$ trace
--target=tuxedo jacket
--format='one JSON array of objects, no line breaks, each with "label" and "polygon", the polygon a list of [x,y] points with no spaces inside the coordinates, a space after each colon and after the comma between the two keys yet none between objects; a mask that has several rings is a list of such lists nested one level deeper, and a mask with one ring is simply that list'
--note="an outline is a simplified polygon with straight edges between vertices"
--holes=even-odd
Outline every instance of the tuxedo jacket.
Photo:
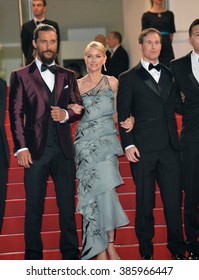
[{"label": "tuxedo jacket", "polygon": [[107,70],[106,74],[118,78],[119,75],[123,72],[129,69],[129,58],[127,53],[125,49],[120,45],[116,50],[113,55],[114,56],[110,57],[110,51],[109,54],[107,55],[107,59],[106,66]]},{"label": "tuxedo jacket", "polygon": [[[31,63],[34,60],[33,53],[34,48],[32,44],[33,36],[34,29],[36,28],[35,22],[33,19],[27,22],[22,25],[21,34],[21,44],[22,50],[26,59],[26,65]],[[56,22],[46,19],[42,22],[45,24],[48,24],[53,26],[56,29],[58,38],[58,48],[57,53],[59,52],[60,40],[60,34],[58,25]]]},{"label": "tuxedo jacket", "polygon": [[130,115],[134,116],[135,120],[134,129],[130,132],[126,134],[126,130],[119,126],[122,146],[124,148],[130,145],[136,145],[140,152],[151,152],[163,149],[168,145],[168,141],[170,141],[174,149],[179,150],[179,141],[177,132],[177,128],[175,116],[175,108],[177,97],[177,89],[172,76],[168,68],[162,65],[161,77],[164,70],[164,75],[168,75],[169,83],[166,84],[167,98],[163,99],[160,95],[158,85],[153,78],[144,67],[143,68],[140,62],[138,65],[120,75],[119,80],[119,85],[117,101],[118,122],[124,121]]},{"label": "tuxedo jacket", "polygon": [[6,104],[6,100],[7,86],[6,81],[0,78],[0,136],[2,140],[3,146],[4,147],[0,147],[0,152],[5,154],[5,161],[7,164],[7,166],[9,166],[9,162],[10,158],[9,148],[6,134],[4,122],[5,122]]},{"label": "tuxedo jacket", "polygon": [[180,140],[184,142],[199,142],[199,84],[193,74],[191,64],[191,52],[183,57],[176,59],[171,62],[171,69],[173,73],[174,77],[181,92],[185,95],[185,99],[183,104],[182,115],[182,122],[183,122]]},{"label": "tuxedo jacket", "polygon": [[[28,147],[33,159],[38,160],[41,156],[44,150],[46,143],[48,131],[48,124],[51,112],[48,95],[45,83],[40,74],[35,62],[34,62],[29,65],[16,71],[12,72],[10,82],[9,112],[11,129],[14,143],[14,152],[24,147]],[[59,138],[62,149],[67,158],[74,158],[74,147],[71,132],[70,123],[78,120],[81,116],[74,113],[73,109],[67,109],[67,105],[70,103],[76,103],[81,104],[81,99],[75,77],[74,72],[61,67],[62,66],[57,65],[57,71],[55,75],[55,88],[54,105],[66,110],[69,115],[69,119],[67,122],[63,123],[56,122],[58,138]]]}]

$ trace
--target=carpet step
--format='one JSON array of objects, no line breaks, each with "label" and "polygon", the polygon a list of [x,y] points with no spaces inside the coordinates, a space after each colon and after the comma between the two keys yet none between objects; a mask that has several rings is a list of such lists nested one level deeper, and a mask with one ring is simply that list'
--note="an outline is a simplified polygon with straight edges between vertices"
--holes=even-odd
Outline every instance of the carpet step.
[{"label": "carpet step", "polygon": [[[120,246],[122,245],[117,245],[115,246],[117,251],[120,256],[121,260],[140,260],[138,245],[126,245]],[[172,260],[171,255],[167,248],[165,243],[156,243],[154,247],[154,260]],[[0,260],[23,260],[24,258],[24,251],[18,251],[20,252],[2,253],[0,255]],[[43,256],[44,260],[61,260],[61,255],[59,250],[57,249],[52,249],[50,250],[44,250],[43,252]]]},{"label": "carpet step", "polygon": [[[22,233],[18,234],[0,235],[0,255],[3,253],[8,253],[24,251],[24,235],[25,234]],[[137,244],[137,239],[135,235],[135,232],[134,227],[128,226],[126,227],[117,229],[116,233],[116,237],[115,244],[118,245],[122,246],[122,245]],[[59,248],[59,242],[60,232],[58,231],[49,231],[47,232],[41,232],[44,250],[48,250],[55,249]],[[155,228],[155,232],[153,240],[154,244],[159,243],[165,243],[166,241],[166,227],[164,226],[156,226]],[[78,230],[78,237],[80,246],[81,248],[81,239],[82,237],[81,230]]]},{"label": "carpet step", "polygon": [[[18,216],[4,217],[4,220],[2,230],[2,235],[23,233],[24,231],[24,215],[22,216]],[[59,220],[58,213],[52,213],[50,214],[45,214],[43,215],[42,224],[42,231],[54,231],[59,230]],[[155,225],[164,225],[165,223],[164,215],[163,210],[162,208],[156,208],[155,210],[154,208],[154,213]],[[129,219],[130,223],[128,226],[134,226],[135,222],[135,210],[126,210],[125,212]],[[77,229],[81,229],[82,223],[82,219],[80,214],[79,213],[75,213]]]},{"label": "carpet step", "polygon": [[[25,199],[12,199],[10,200],[6,200],[6,202],[5,217],[18,216],[23,216],[25,211]],[[135,207],[135,193],[125,193],[127,194],[122,193],[118,193],[119,198],[124,210],[128,210],[136,208]],[[58,210],[55,197],[46,197],[45,202],[44,212],[45,214],[49,214],[58,213]],[[159,192],[156,192],[156,198],[155,207],[158,208],[162,208],[163,204]],[[77,202],[77,195],[75,198],[76,204]]]}]

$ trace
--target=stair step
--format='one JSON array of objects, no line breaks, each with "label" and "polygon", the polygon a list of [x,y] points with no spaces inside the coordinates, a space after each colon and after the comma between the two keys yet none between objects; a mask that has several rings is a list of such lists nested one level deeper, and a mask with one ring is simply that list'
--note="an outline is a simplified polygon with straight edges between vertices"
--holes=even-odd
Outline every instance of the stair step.
[{"label": "stair step", "polygon": [[[117,251],[120,256],[121,260],[141,260],[140,256],[139,251],[137,243],[136,245],[122,245],[124,246],[117,245],[115,246]],[[165,243],[158,243],[160,244],[155,244],[154,249],[154,260],[172,260],[171,255],[167,248]],[[23,260],[24,258],[24,251],[18,251],[20,252],[2,253],[0,255],[0,260]],[[61,260],[61,255],[59,250],[57,249],[53,249],[49,250],[44,250],[43,253],[44,260]]]},{"label": "stair step", "polygon": [[[25,234],[21,233],[20,234],[16,234],[2,235],[0,239],[0,257],[2,253],[17,252],[24,251],[24,235]],[[116,237],[115,244],[120,246],[132,244],[137,244],[137,239],[135,235],[135,232],[134,227],[127,226],[127,227],[117,229],[116,233]],[[49,231],[47,232],[41,232],[44,250],[48,250],[55,249],[59,248],[59,242],[60,232],[58,231]],[[163,226],[157,226],[155,227],[154,244],[157,243],[165,243],[166,241],[166,228],[163,224]],[[81,230],[78,230],[78,236],[80,247],[81,245],[81,238],[82,240]]]},{"label": "stair step", "polygon": [[[21,198],[23,199],[16,199],[6,200],[6,202],[5,217],[18,216],[23,216],[25,211],[25,199]],[[122,205],[124,209],[125,210],[134,209],[135,207],[135,193],[118,193],[118,196]],[[44,212],[45,214],[58,213],[58,210],[56,202],[56,197],[52,196],[45,198],[45,203]],[[155,207],[158,208],[162,208],[163,204],[159,192],[156,192],[156,198]],[[77,195],[75,198],[76,204],[77,202]]]},{"label": "stair step", "polygon": [[[24,185],[22,182],[17,183],[13,183],[9,182],[7,186],[7,200],[25,198]],[[131,178],[124,178],[124,185],[118,186],[116,190],[117,190],[118,193],[130,193],[135,192],[135,186]],[[55,196],[54,184],[50,177],[47,183],[47,191],[46,196]],[[24,176],[20,175],[18,176],[22,177]],[[8,181],[12,181],[11,179]],[[76,183],[77,185],[77,182]]]},{"label": "stair step", "polygon": [[[23,233],[24,231],[24,215],[20,216],[18,216],[4,217],[4,220],[2,230],[2,235]],[[59,220],[58,213],[53,213],[51,214],[45,214],[43,215],[42,224],[42,231],[54,231],[59,230]],[[164,215],[163,210],[162,208],[156,208],[155,210],[154,208],[154,213],[155,225],[164,225],[165,223]],[[135,210],[125,210],[126,214],[130,220],[130,224],[127,226],[134,226],[135,222]],[[75,217],[76,217],[76,221],[77,229],[81,229],[82,223],[82,219],[80,214],[76,212]]]}]

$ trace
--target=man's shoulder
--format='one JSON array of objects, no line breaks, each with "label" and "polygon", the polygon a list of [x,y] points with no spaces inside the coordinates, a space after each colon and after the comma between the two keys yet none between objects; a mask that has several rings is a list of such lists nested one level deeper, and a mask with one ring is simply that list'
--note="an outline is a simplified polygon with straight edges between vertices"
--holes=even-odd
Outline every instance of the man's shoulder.
[{"label": "man's shoulder", "polygon": [[23,23],[22,28],[26,28],[34,26],[35,28],[35,24],[33,19],[31,20],[30,20],[26,22]]},{"label": "man's shoulder", "polygon": [[121,79],[125,78],[125,79],[135,74],[137,69],[135,68],[138,66],[131,68],[123,72],[119,75],[119,79]]},{"label": "man's shoulder", "polygon": [[171,61],[171,65],[178,65],[184,63],[190,59],[191,58],[190,54],[192,53],[189,53],[179,58],[174,59]]},{"label": "man's shoulder", "polygon": [[27,65],[20,68],[18,68],[14,70],[13,70],[11,74],[13,75],[15,74],[21,76],[27,76],[30,71],[31,67],[35,69],[36,67],[36,65],[33,61],[32,63]]},{"label": "man's shoulder", "polygon": [[57,65],[57,69],[60,73],[64,73],[70,76],[70,75],[73,76],[74,76],[74,71],[71,70],[57,64],[56,67]]},{"label": "man's shoulder", "polygon": [[45,19],[45,23],[51,25],[56,28],[58,27],[58,23],[54,21],[47,19]]}]

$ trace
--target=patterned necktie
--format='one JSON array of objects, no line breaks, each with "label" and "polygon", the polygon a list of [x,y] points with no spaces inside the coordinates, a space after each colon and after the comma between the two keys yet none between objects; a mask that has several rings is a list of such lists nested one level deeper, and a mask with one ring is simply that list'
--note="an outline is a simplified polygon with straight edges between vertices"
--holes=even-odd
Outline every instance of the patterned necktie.
[{"label": "patterned necktie", "polygon": [[148,67],[148,70],[150,70],[154,68],[158,71],[162,70],[161,69],[161,68],[160,64],[155,65],[154,66],[151,62]]}]

